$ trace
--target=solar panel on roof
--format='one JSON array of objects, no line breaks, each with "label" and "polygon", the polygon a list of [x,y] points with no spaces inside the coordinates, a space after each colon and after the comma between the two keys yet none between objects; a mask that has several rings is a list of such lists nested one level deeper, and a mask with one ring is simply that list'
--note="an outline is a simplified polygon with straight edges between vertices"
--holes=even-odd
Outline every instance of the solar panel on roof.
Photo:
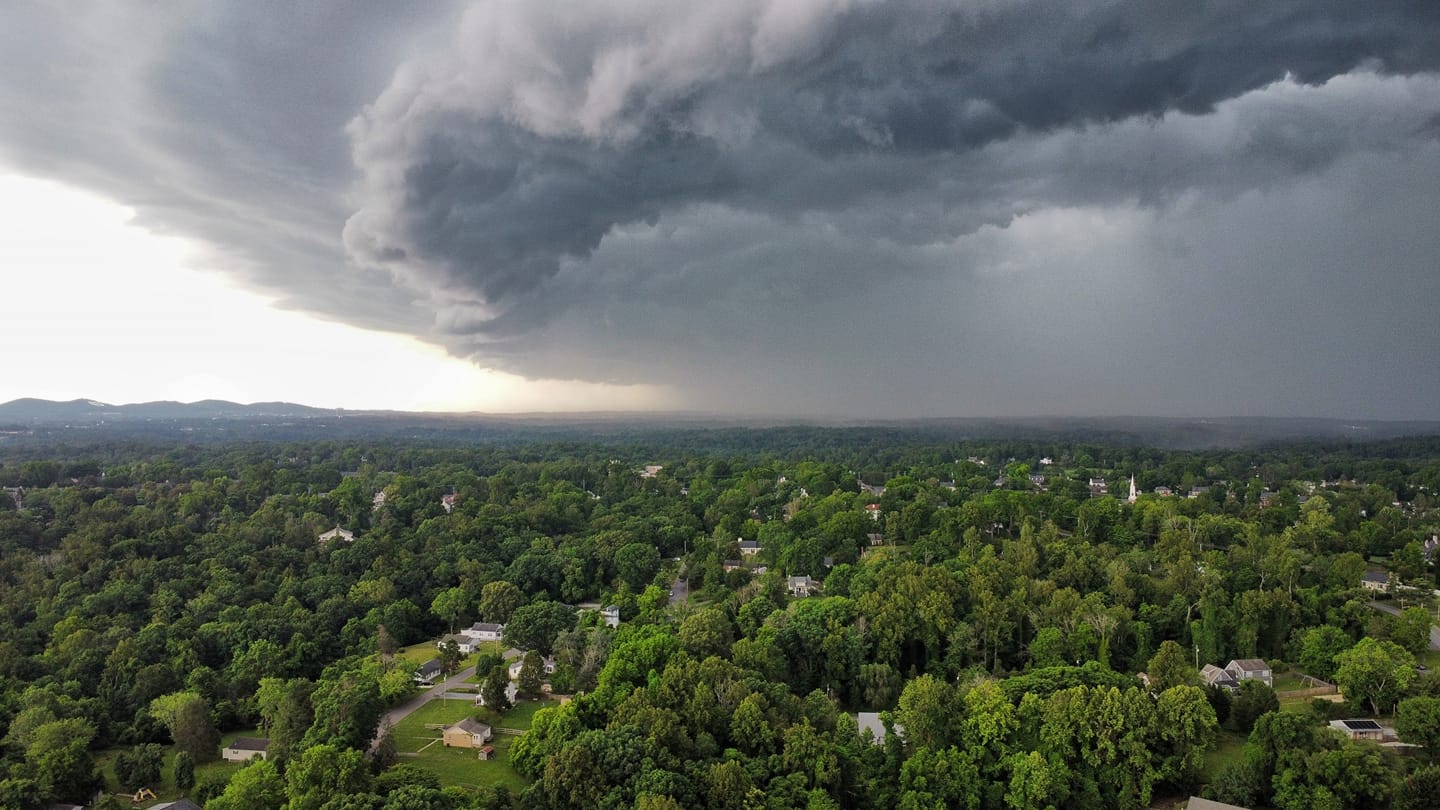
[{"label": "solar panel on roof", "polygon": [[1352,730],[1359,731],[1377,731],[1382,728],[1376,721],[1370,720],[1344,720],[1343,723]]}]

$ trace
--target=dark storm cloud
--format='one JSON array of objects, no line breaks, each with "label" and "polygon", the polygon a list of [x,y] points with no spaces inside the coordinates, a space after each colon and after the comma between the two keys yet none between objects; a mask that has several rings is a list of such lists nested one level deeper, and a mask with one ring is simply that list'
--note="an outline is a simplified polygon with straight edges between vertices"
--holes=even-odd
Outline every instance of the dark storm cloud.
[{"label": "dark storm cloud", "polygon": [[[995,190],[957,175],[956,166],[976,149],[1021,132],[1080,126],[1175,110],[1194,113],[1289,75],[1301,82],[1320,82],[1365,63],[1385,72],[1434,68],[1437,8],[1413,2],[1337,7],[1312,3],[1244,4],[1075,3],[1067,1],[996,6],[899,2],[802,6],[738,2],[697,21],[693,10],[663,3],[592,4],[558,14],[542,5],[497,5],[472,10],[448,51],[414,60],[354,127],[357,163],[366,174],[365,208],[351,221],[350,243],[358,256],[447,287],[467,287],[502,308],[558,273],[563,259],[588,257],[615,225],[652,221],[696,203],[715,203],[787,219],[806,213],[866,219],[892,195],[929,194],[942,209],[887,234],[905,241],[931,240],[1009,217],[1006,207],[966,210]],[[1154,193],[1141,181],[1132,192]]]},{"label": "dark storm cloud", "polygon": [[139,208],[145,223],[206,239],[231,270],[300,309],[425,337],[477,362],[533,376],[671,384],[695,407],[836,413],[1247,412],[1432,416],[1440,375],[1422,359],[1440,349],[1440,331],[1399,334],[1375,326],[1418,319],[1440,298],[1432,257],[1440,95],[1440,3],[988,2],[749,0],[713,5],[614,0],[576,4],[486,2],[397,12],[391,5],[311,4],[285,15],[243,4],[211,4],[187,17],[75,19],[32,7],[0,36],[0,147],[13,163],[104,190]]}]

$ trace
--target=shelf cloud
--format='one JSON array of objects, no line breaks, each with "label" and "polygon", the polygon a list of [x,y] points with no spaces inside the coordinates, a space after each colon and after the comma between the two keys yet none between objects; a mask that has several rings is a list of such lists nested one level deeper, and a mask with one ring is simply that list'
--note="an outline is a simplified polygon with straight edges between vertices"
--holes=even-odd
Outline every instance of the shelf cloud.
[{"label": "shelf cloud", "polygon": [[741,0],[720,4],[596,0],[581,4],[476,2],[402,9],[391,4],[316,3],[285,12],[217,2],[179,16],[133,9],[83,17],[29,6],[0,35],[0,162],[104,192],[135,208],[146,226],[195,238],[213,251],[213,265],[291,307],[360,326],[415,335],[479,364],[529,377],[666,385],[689,407],[731,411],[881,415],[1089,413],[1436,416],[1440,232],[1440,5],[1397,1],[1368,4]]}]

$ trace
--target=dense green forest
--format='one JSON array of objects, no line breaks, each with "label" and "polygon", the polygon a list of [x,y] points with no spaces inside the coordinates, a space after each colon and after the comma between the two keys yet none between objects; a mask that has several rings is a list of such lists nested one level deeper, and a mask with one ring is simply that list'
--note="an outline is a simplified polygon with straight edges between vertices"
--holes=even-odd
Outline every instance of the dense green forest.
[{"label": "dense green forest", "polygon": [[[0,719],[4,720],[0,808],[43,808],[58,800],[131,807],[115,794],[150,787],[213,808],[860,808],[1138,808],[1198,792],[1251,808],[1430,808],[1440,784],[1440,687],[1430,642],[1435,578],[1427,541],[1440,531],[1440,441],[1426,439],[1194,452],[1067,441],[912,442],[881,430],[772,429],[711,436],[699,430],[613,442],[448,446],[394,441],[0,445]],[[396,742],[381,716],[417,696],[416,664],[435,654],[449,674],[471,664],[480,720],[505,725],[505,659],[487,650],[462,656],[435,641],[477,620],[505,625],[503,646],[526,651],[519,701],[551,695],[500,752],[511,779],[491,779],[478,761],[433,769]],[[1207,686],[1198,670],[1238,658],[1269,662],[1276,685]],[[221,742],[240,732],[269,739],[268,758],[245,766],[219,764]],[[1336,718],[1375,718],[1398,734],[1398,746],[1346,738],[1326,724]],[[1333,700],[1287,695],[1322,682],[1339,687]],[[595,606],[618,606],[620,626],[606,626]],[[1388,577],[1383,594],[1361,584]]]}]

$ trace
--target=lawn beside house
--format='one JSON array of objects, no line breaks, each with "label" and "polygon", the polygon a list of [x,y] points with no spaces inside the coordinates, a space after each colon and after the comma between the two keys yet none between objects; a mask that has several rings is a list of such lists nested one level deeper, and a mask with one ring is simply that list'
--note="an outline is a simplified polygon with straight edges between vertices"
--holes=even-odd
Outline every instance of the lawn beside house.
[{"label": "lawn beside house", "polygon": [[[393,735],[402,762],[411,763],[437,774],[444,785],[471,788],[500,784],[515,792],[523,790],[529,783],[510,766],[509,751],[518,736],[496,733],[490,744],[495,748],[496,756],[492,761],[481,761],[475,750],[445,747],[439,742],[442,730],[426,728],[427,724],[452,724],[473,715],[479,708],[467,701],[437,699],[426,704],[396,725]],[[505,715],[499,726],[506,728],[528,730],[537,711],[548,706],[558,705],[556,701],[525,701]]]},{"label": "lawn beside house", "polygon": [[[195,770],[196,784],[207,781],[228,781],[245,763],[227,762],[219,759],[219,752],[237,737],[257,737],[265,735],[257,729],[244,729],[223,734],[214,762],[197,763]],[[95,753],[95,759],[103,780],[105,792],[123,797],[127,804],[132,794],[122,791],[114,771],[114,762],[120,751],[129,750],[128,746],[105,749]],[[172,747],[166,750],[159,783],[148,786],[156,793],[159,802],[174,801],[185,795],[174,786],[173,779],[176,750]]]}]

